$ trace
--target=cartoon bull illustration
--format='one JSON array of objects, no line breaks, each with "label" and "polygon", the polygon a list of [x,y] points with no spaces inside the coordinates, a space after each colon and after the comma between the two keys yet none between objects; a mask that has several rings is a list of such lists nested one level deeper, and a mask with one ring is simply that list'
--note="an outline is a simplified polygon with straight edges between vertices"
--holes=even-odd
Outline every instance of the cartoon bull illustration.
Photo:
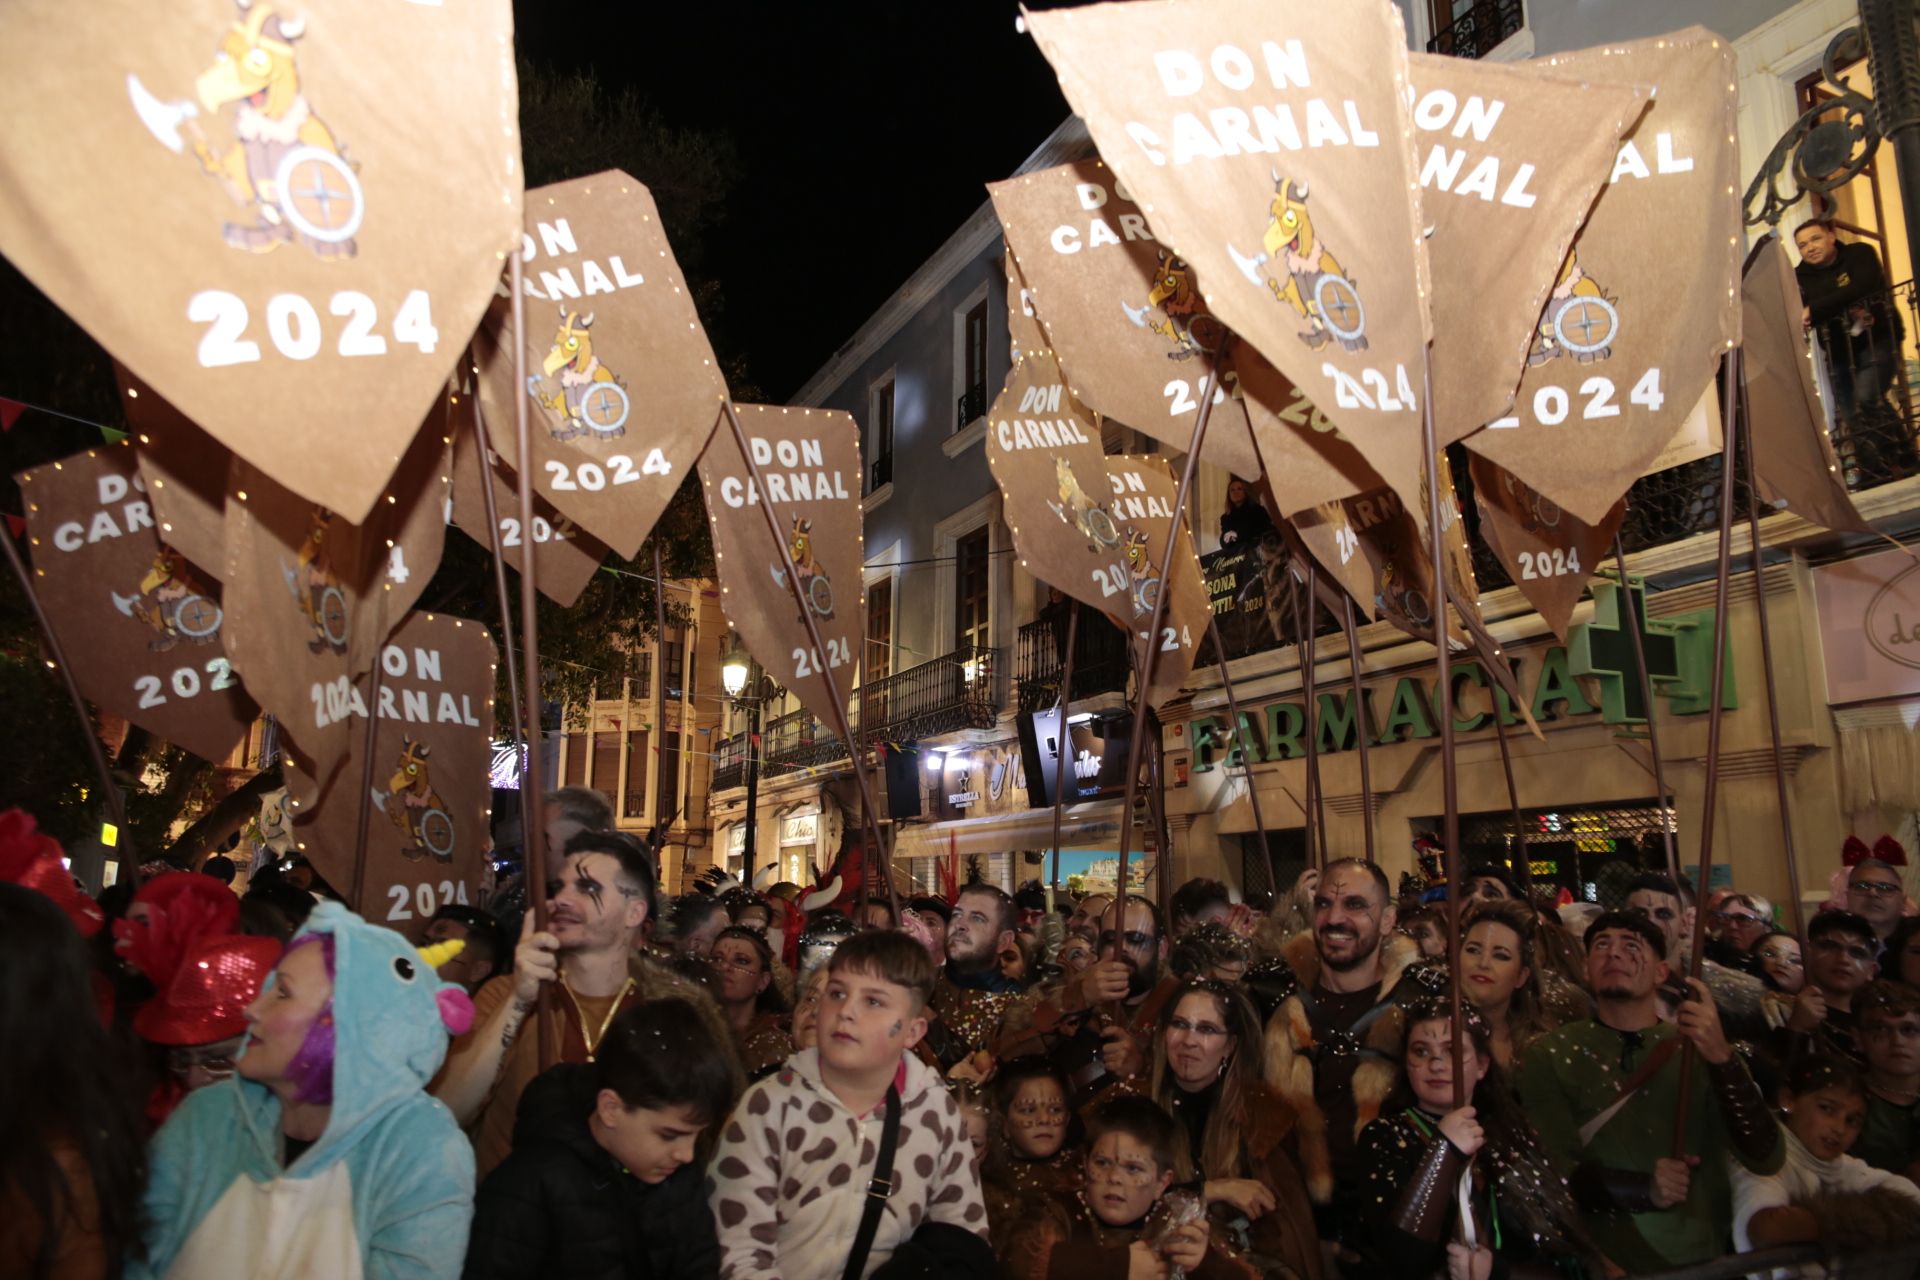
[{"label": "cartoon bull illustration", "polygon": [[1533,367],[1570,354],[1580,365],[1610,358],[1612,340],[1619,327],[1618,298],[1609,298],[1579,263],[1576,251],[1570,251],[1537,326],[1528,360]]},{"label": "cartoon bull illustration", "polygon": [[[315,112],[302,87],[295,47],[306,33],[307,19],[284,14],[272,0],[238,0],[239,16],[217,46],[213,60],[195,80],[195,100],[163,102],[131,74],[126,82],[136,115],[163,145],[180,154],[189,140],[204,173],[220,179],[251,219],[225,223],[224,241],[235,248],[262,254],[294,241],[321,258],[344,258],[356,254],[355,236],[364,215],[364,198],[354,166],[331,130]],[[217,153],[195,121],[202,111],[215,116],[230,108],[234,144]]]},{"label": "cartoon bull illustration", "polygon": [[167,652],[183,641],[203,645],[215,642],[224,616],[220,607],[190,578],[183,559],[171,549],[162,548],[156,555],[133,596],[111,593],[116,609],[158,633],[149,643],[150,651]]},{"label": "cartoon bull illustration", "polygon": [[1046,504],[1062,521],[1080,532],[1088,541],[1088,550],[1096,552],[1117,547],[1120,540],[1111,516],[1083,491],[1066,457],[1056,456],[1056,478],[1059,501]]},{"label": "cartoon bull illustration", "polygon": [[[795,567],[796,580],[810,609],[819,617],[829,619],[833,618],[833,599],[830,579],[820,568],[814,558],[811,541],[812,520],[793,516],[787,549]],[[779,565],[771,566],[772,577],[778,586],[785,587],[787,583],[786,573]]]},{"label": "cartoon bull illustration", "polygon": [[345,652],[349,638],[349,613],[347,597],[332,569],[326,542],[331,513],[323,507],[314,507],[310,514],[308,532],[291,567],[283,565],[283,577],[289,591],[313,633],[307,644],[311,652],[318,653],[330,648],[337,652]]},{"label": "cartoon bull illustration", "polygon": [[1366,351],[1365,312],[1356,287],[1318,235],[1308,205],[1309,183],[1285,178],[1273,170],[1274,194],[1268,205],[1269,222],[1263,237],[1263,253],[1249,258],[1228,245],[1228,251],[1250,281],[1265,285],[1278,301],[1291,307],[1310,326],[1298,336],[1310,349],[1319,350],[1335,339],[1348,352]]},{"label": "cartoon bull illustration", "polygon": [[1134,527],[1127,532],[1124,554],[1131,582],[1133,607],[1136,614],[1147,614],[1152,611],[1161,588],[1161,571],[1151,561],[1147,533]]},{"label": "cartoon bull illustration", "polygon": [[451,862],[455,844],[455,828],[447,806],[432,785],[428,761],[431,748],[408,737],[403,739],[401,755],[384,793],[375,790],[374,796],[405,841],[400,852],[411,862],[428,855],[442,862]]},{"label": "cartoon bull illustration", "polygon": [[551,432],[554,439],[563,442],[588,434],[601,438],[614,438],[626,435],[624,425],[631,408],[624,381],[603,365],[594,351],[591,332],[596,313],[581,313],[559,307],[560,322],[552,345],[541,366],[544,377],[558,380],[559,391],[551,394],[541,391],[538,378],[528,378],[528,392],[544,407],[565,417],[562,425]]},{"label": "cartoon bull illustration", "polygon": [[1161,250],[1157,254],[1157,272],[1144,307],[1134,307],[1122,302],[1123,309],[1134,324],[1166,338],[1175,348],[1167,353],[1170,360],[1185,360],[1201,354],[1217,354],[1227,333],[1225,328],[1209,311],[1193,280],[1192,272],[1185,260]]}]

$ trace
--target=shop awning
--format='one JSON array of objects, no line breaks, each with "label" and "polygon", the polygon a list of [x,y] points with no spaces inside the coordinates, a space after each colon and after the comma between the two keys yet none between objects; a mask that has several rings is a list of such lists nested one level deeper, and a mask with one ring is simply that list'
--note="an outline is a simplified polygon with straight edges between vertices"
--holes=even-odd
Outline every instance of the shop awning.
[{"label": "shop awning", "polygon": [[[979,818],[900,826],[894,850],[895,859],[943,857],[951,853],[962,855],[1003,853],[1018,850],[1042,850],[1052,848],[1053,810],[1045,808]],[[1110,799],[1066,807],[1062,815],[1061,846],[1065,851],[1117,851],[1120,836],[1122,801]],[[1140,848],[1140,834],[1136,832],[1132,845],[1136,855]]]}]

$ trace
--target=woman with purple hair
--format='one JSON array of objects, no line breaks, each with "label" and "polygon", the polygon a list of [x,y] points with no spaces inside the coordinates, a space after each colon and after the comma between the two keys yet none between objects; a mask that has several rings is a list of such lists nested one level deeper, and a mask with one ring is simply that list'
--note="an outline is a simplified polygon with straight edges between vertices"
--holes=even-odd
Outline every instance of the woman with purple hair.
[{"label": "woman with purple hair", "polygon": [[397,933],[365,922],[337,903],[322,903],[293,941],[248,1014],[251,1026],[233,1077],[190,1094],[155,1137],[145,1205],[147,1257],[126,1273],[133,1277],[455,1277],[465,1253],[474,1187],[473,1152],[447,1110],[424,1091],[446,1053],[449,1036],[470,1026],[473,1010],[464,990],[437,979],[435,966],[448,957],[419,953]]}]

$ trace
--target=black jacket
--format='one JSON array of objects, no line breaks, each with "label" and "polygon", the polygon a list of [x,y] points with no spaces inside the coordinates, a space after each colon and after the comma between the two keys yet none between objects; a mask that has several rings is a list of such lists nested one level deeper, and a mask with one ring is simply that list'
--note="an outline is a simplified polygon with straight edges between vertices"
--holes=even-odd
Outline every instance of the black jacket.
[{"label": "black jacket", "polygon": [[1872,246],[1855,242],[1841,244],[1833,262],[1817,267],[1802,261],[1795,270],[1803,301],[1823,345],[1837,355],[1853,349],[1862,353],[1891,349],[1904,337],[1904,328],[1878,256]]},{"label": "black jacket", "polygon": [[587,1125],[597,1094],[591,1064],[562,1064],[537,1077],[525,1090],[517,1113],[512,1154],[485,1179],[477,1194],[464,1280],[502,1280],[554,1276],[578,1280],[691,1280],[718,1274],[719,1253],[700,1166],[688,1164],[658,1186],[649,1186],[623,1170],[593,1139]]}]

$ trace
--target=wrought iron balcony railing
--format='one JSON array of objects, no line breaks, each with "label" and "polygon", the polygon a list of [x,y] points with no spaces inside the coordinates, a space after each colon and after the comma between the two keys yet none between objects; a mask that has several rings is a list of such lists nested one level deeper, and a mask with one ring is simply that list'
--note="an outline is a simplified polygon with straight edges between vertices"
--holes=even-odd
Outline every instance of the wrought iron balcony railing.
[{"label": "wrought iron balcony railing", "polygon": [[1525,18],[1521,0],[1481,0],[1456,16],[1451,24],[1433,36],[1428,45],[1428,52],[1471,59],[1483,58],[1502,42],[1524,29]]},{"label": "wrought iron balcony railing", "polygon": [[987,389],[984,384],[977,384],[969,389],[957,399],[956,411],[955,432],[959,431],[976,419],[984,416],[988,407]]},{"label": "wrought iron balcony railing", "polygon": [[999,650],[968,646],[861,687],[860,734],[866,740],[906,741],[962,728],[990,728],[995,722],[1000,703],[998,690]]},{"label": "wrought iron balcony railing", "polygon": [[715,793],[744,785],[747,754],[747,735],[743,732],[726,737],[718,744],[714,752],[711,790]]},{"label": "wrought iron balcony railing", "polygon": [[[1018,629],[1015,675],[1018,709],[1024,713],[1053,706],[1058,701],[1065,654],[1068,620],[1064,608],[1057,616],[1041,618]],[[1090,608],[1081,610],[1074,648],[1073,696],[1078,699],[1126,689],[1131,656],[1124,633]]]},{"label": "wrought iron balcony railing", "polygon": [[893,455],[889,452],[874,459],[870,466],[868,493],[873,492],[891,483],[893,466]]}]

